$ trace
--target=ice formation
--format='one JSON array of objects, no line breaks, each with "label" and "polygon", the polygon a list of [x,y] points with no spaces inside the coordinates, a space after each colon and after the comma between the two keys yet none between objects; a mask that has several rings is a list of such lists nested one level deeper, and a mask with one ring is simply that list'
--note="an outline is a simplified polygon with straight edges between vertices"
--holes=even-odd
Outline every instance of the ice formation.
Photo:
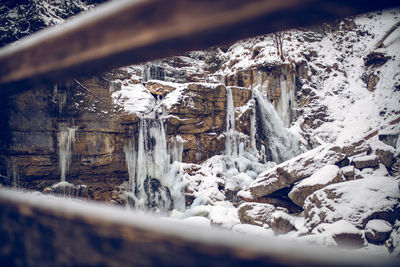
[{"label": "ice formation", "polygon": [[183,210],[185,206],[183,191],[184,182],[182,180],[182,169],[181,165],[183,146],[183,140],[179,136],[175,137],[168,148],[166,135],[162,119],[147,118],[143,117],[140,120],[137,144],[133,136],[125,147],[125,153],[129,176],[129,183],[135,202],[135,206],[142,208],[149,207],[155,208],[163,211],[167,211],[173,208],[179,210]]},{"label": "ice formation", "polygon": [[60,177],[60,181],[65,183],[66,179],[66,174],[68,171],[71,164],[72,150],[73,146],[75,142],[75,136],[77,128],[75,127],[61,127],[60,130],[58,138],[59,152],[59,159]]}]

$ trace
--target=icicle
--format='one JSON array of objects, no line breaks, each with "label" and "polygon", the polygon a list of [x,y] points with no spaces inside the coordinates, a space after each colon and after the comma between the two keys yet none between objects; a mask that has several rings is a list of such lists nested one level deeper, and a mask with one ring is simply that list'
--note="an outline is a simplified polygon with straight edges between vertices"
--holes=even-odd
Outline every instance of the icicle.
[{"label": "icicle", "polygon": [[[282,77],[280,79],[280,98],[277,105],[276,109],[285,126],[285,127],[289,127],[291,122],[292,110],[292,105],[295,103],[294,98],[294,94],[295,90],[294,85],[290,83]],[[288,86],[288,82],[290,86]]]},{"label": "icicle", "polygon": [[256,146],[256,135],[257,131],[256,126],[256,115],[255,100],[253,99],[251,99],[252,111],[250,117],[250,150],[254,152],[256,152],[257,151]]},{"label": "icicle", "polygon": [[60,181],[65,183],[66,179],[66,174],[68,171],[71,163],[72,149],[73,145],[75,141],[75,133],[77,129],[76,127],[63,127],[60,129],[58,142],[59,144],[59,166],[61,174],[60,177]]},{"label": "icicle", "polygon": [[169,144],[169,149],[170,161],[171,165],[174,161],[181,162],[182,162],[182,158],[183,148],[185,140],[179,135],[178,135],[171,138]]},{"label": "icicle", "polygon": [[226,155],[232,157],[236,158],[238,155],[238,150],[235,129],[235,110],[234,108],[232,92],[230,87],[226,87],[226,132],[225,147],[225,151]]},{"label": "icicle", "polygon": [[136,183],[135,181],[135,177],[137,170],[137,153],[135,145],[135,140],[133,136],[132,138],[124,148],[125,156],[126,161],[128,170],[129,178],[129,187],[131,188],[132,192],[136,191],[135,187]]}]

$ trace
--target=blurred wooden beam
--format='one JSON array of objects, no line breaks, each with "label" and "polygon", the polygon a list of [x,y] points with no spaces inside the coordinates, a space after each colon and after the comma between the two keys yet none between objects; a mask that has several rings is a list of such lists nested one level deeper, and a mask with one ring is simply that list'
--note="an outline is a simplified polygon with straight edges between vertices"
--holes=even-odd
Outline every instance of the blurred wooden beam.
[{"label": "blurred wooden beam", "polygon": [[253,237],[211,227],[199,227],[130,211],[120,208],[75,200],[42,196],[0,188],[0,266],[7,266],[253,266],[375,266],[399,266],[399,260],[393,257],[383,257],[366,252],[362,253],[317,247],[270,237]]},{"label": "blurred wooden beam", "polygon": [[366,1],[362,0],[287,0],[283,1],[269,0],[226,0],[222,1],[210,0],[195,1],[185,0],[137,0],[133,1],[117,1],[105,4],[95,10],[82,15],[68,22],[44,31],[22,40],[18,44],[9,46],[0,50],[0,94],[9,94],[28,89],[32,86],[44,84],[74,77],[86,76],[114,68],[180,54],[186,51],[205,48],[238,40],[244,38],[287,29],[312,25],[365,12],[398,6],[399,2],[395,0]]}]

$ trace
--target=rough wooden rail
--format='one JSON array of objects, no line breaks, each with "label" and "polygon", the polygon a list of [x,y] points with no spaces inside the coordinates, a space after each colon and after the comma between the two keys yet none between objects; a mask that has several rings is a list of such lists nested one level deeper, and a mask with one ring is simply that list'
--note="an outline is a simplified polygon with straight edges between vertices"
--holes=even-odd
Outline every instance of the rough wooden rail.
[{"label": "rough wooden rail", "polygon": [[353,252],[319,248],[297,243],[286,242],[272,238],[255,238],[220,229],[197,227],[169,220],[127,211],[120,208],[75,200],[59,199],[14,191],[9,189],[0,188],[0,266],[396,266],[399,262],[392,258],[367,255]]},{"label": "rough wooden rail", "polygon": [[38,85],[73,77],[84,76],[117,67],[175,55],[186,51],[205,48],[215,45],[227,43],[243,38],[287,29],[295,27],[311,25],[318,23],[374,10],[398,6],[399,2],[395,0],[366,1],[362,0],[287,0],[283,1],[269,0],[226,0],[222,1],[208,0],[197,1],[185,0],[138,0],[134,1],[117,1],[109,3],[62,25],[44,31],[22,40],[17,44],[0,50],[0,94],[8,94],[29,88],[33,85]]}]

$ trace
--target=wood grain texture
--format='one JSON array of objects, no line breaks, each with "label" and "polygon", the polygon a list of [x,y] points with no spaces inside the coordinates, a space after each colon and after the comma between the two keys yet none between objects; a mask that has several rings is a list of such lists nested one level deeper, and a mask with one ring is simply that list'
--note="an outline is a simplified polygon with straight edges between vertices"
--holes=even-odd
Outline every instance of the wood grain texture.
[{"label": "wood grain texture", "polygon": [[275,240],[271,238],[257,239],[224,230],[209,229],[211,238],[204,238],[204,229],[182,224],[173,228],[169,227],[172,222],[153,217],[149,217],[110,207],[104,207],[75,202],[72,206],[66,205],[67,200],[58,200],[29,195],[0,188],[0,266],[7,266],[395,266],[399,262],[387,257],[371,256],[364,254],[351,254],[334,250],[314,248],[306,252],[303,245],[295,245],[286,243],[288,247],[282,246],[282,240]]},{"label": "wood grain texture", "polygon": [[32,86],[78,77],[83,77],[114,68],[180,54],[184,52],[232,42],[244,38],[301,26],[307,26],[378,9],[393,7],[398,5],[398,1],[391,0],[369,1],[356,0],[352,1],[342,0],[287,0],[283,1],[267,0],[228,0],[224,1],[206,0],[199,1],[181,0],[143,0],[139,1],[126,1],[109,3],[92,12],[83,15],[70,22],[25,39],[13,47],[8,47],[0,50],[0,94],[8,94],[28,89]]}]

